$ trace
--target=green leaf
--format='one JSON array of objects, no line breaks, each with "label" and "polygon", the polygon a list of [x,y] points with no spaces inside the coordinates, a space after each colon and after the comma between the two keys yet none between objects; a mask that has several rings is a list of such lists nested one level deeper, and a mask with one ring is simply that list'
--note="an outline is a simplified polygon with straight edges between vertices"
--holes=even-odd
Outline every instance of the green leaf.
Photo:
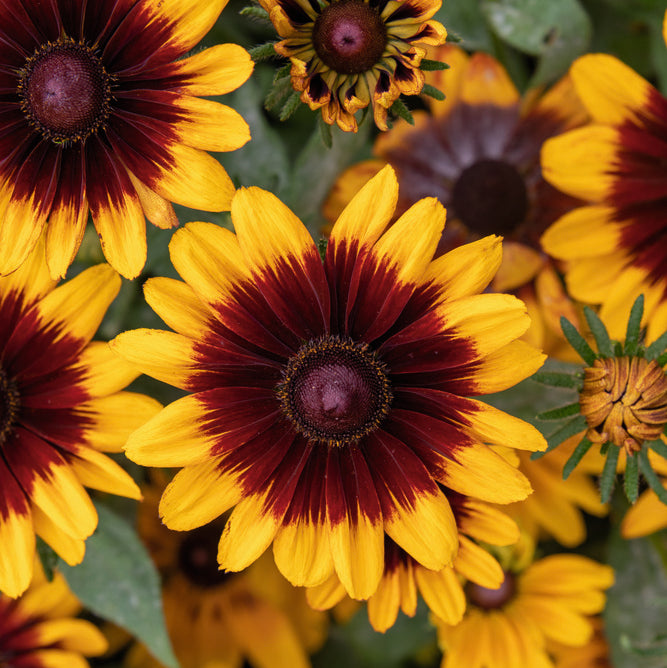
[{"label": "green leaf", "polygon": [[620,448],[615,446],[610,446],[607,452],[606,459],[600,479],[600,498],[603,503],[608,502],[611,497],[615,484],[617,472],[617,464],[620,452]]},{"label": "green leaf", "polygon": [[240,15],[254,19],[257,19],[263,21],[270,21],[269,14],[262,7],[256,6],[247,6],[242,8],[239,12]]},{"label": "green leaf", "polygon": [[430,84],[425,84],[422,89],[421,94],[422,94],[441,101],[445,99],[445,94],[441,91],[433,86],[429,85]]},{"label": "green leaf", "polygon": [[660,336],[651,344],[646,348],[646,358],[650,360],[658,358],[661,354],[667,347],[667,331]]},{"label": "green leaf", "polygon": [[648,442],[647,446],[654,450],[658,454],[667,460],[667,445],[663,441],[659,440]]},{"label": "green leaf", "polygon": [[628,321],[626,335],[624,350],[624,354],[631,356],[635,354],[638,348],[641,330],[641,320],[643,315],[644,305],[644,295],[640,294],[633,304]]},{"label": "green leaf", "polygon": [[[262,100],[265,96],[265,89],[262,84],[268,88],[271,74],[268,67],[262,67],[263,80],[259,77],[252,77],[238,90],[220,99],[224,104],[229,105],[241,114],[250,127],[252,139],[242,147],[232,152],[216,154],[236,185],[255,185],[268,190],[281,197],[287,187],[289,179],[289,162],[286,148],[281,134],[269,124],[262,110]],[[288,91],[292,90],[287,79]]]},{"label": "green leaf", "polygon": [[150,652],[163,663],[171,668],[176,668],[178,664],[170,644],[163,618],[160,580],[154,565],[135,531],[129,524],[101,503],[96,503],[99,519],[97,530],[86,542],[85,558],[80,565],[73,567],[61,564],[60,568],[73,592],[91,612],[124,628],[146,645]]},{"label": "green leaf", "polygon": [[277,56],[274,47],[275,42],[269,42],[249,49],[249,53],[251,57],[254,62],[259,62],[273,58]]},{"label": "green leaf", "polygon": [[581,414],[579,416],[568,422],[553,433],[547,439],[548,447],[544,451],[532,453],[531,458],[533,460],[541,458],[545,454],[554,449],[568,438],[586,429],[587,424],[585,419]]},{"label": "green leaf", "polygon": [[557,408],[542,412],[537,415],[537,419],[546,421],[563,419],[563,418],[579,414],[580,412],[580,404],[578,402]]},{"label": "green leaf", "polygon": [[422,59],[419,66],[422,71],[437,71],[449,69],[450,66],[446,63],[442,61],[426,59]]},{"label": "green leaf", "polygon": [[611,663],[615,668],[665,668],[667,662],[664,655],[651,655],[637,649],[653,647],[657,639],[664,637],[667,612],[667,577],[664,560],[660,557],[667,547],[667,534],[663,531],[650,538],[624,540],[616,527],[612,531],[608,548],[608,562],[615,570],[615,584],[607,593],[607,602],[604,613],[605,633],[610,647]]},{"label": "green leaf", "polygon": [[630,503],[635,503],[638,497],[639,483],[639,456],[636,452],[635,454],[626,456],[626,469],[624,475],[624,489],[626,497]]},{"label": "green leaf", "polygon": [[571,455],[566,462],[563,469],[563,479],[566,480],[588,451],[592,445],[592,443],[588,438],[584,437],[576,447]]},{"label": "green leaf", "polygon": [[589,306],[584,306],[584,314],[596,342],[599,354],[606,358],[610,358],[614,356],[611,340],[606,328],[597,314]]},{"label": "green leaf", "polygon": [[300,104],[300,97],[298,93],[294,92],[287,100],[281,110],[279,117],[280,121],[285,121],[292,116]]},{"label": "green leaf", "polygon": [[390,111],[396,116],[404,120],[410,124],[410,125],[414,125],[414,119],[410,111],[405,104],[401,98],[397,98],[391,106]]},{"label": "green leaf", "polygon": [[461,46],[470,51],[481,50],[491,53],[494,51],[494,42],[486,20],[480,9],[480,3],[467,0],[446,0],[433,18],[444,24],[448,32],[448,42],[459,42]]},{"label": "green leaf", "polygon": [[480,5],[481,10],[491,27],[499,37],[521,51],[539,58],[538,65],[530,83],[531,87],[541,85],[552,81],[564,74],[573,60],[587,51],[590,41],[592,29],[590,19],[577,0],[483,0]]},{"label": "green leaf", "polygon": [[541,384],[554,387],[570,388],[580,390],[582,386],[582,382],[580,377],[571,374],[558,372],[547,372],[539,371],[532,375],[529,379]]},{"label": "green leaf", "polygon": [[646,448],[642,448],[639,454],[640,455],[639,466],[641,472],[646,479],[649,485],[658,497],[662,503],[667,504],[667,491],[663,485],[658,475],[653,469],[649,460]]},{"label": "green leaf", "polygon": [[[330,191],[333,184],[340,174],[348,165],[357,161],[361,151],[366,151],[368,146],[368,138],[371,127],[369,123],[359,125],[358,133],[342,131],[325,123],[318,114],[318,125],[296,158],[287,191],[282,199],[306,225],[314,238],[321,236],[321,229],[324,222],[321,212],[322,203]],[[322,144],[328,142],[329,151],[323,157]]]},{"label": "green leaf", "polygon": [[575,350],[588,366],[592,366],[597,356],[585,340],[577,330],[574,325],[567,320],[564,316],[561,316],[560,323],[564,335]]},{"label": "green leaf", "polygon": [[408,660],[419,652],[431,647],[435,644],[435,630],[428,620],[428,612],[425,605],[420,602],[415,616],[411,618],[400,613],[394,625],[384,634],[376,632],[369,623],[365,606],[361,609],[344,625],[332,626],[327,643],[313,659],[313,668],[339,668],[343,666],[351,668],[373,668],[379,666],[383,668],[404,668]]}]

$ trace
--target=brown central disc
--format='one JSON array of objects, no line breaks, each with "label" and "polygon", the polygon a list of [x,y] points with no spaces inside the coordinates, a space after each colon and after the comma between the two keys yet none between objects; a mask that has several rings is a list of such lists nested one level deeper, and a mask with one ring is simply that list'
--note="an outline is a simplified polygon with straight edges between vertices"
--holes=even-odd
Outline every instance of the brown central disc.
[{"label": "brown central disc", "polygon": [[178,557],[178,568],[193,584],[203,588],[218,586],[230,578],[230,574],[219,569],[217,557],[218,545],[224,524],[219,522],[214,522],[187,532],[179,546]]},{"label": "brown central disc", "polygon": [[451,205],[455,215],[470,229],[482,235],[495,234],[506,234],[517,228],[525,219],[528,208],[528,198],[524,179],[513,165],[500,160],[483,159],[464,169],[453,188]]},{"label": "brown central disc", "polygon": [[330,336],[306,344],[291,358],[286,369],[284,381],[277,388],[283,411],[298,431],[314,441],[338,445],[356,441],[375,429],[388,413],[392,396],[385,366],[366,345]]},{"label": "brown central disc", "polygon": [[367,3],[357,0],[341,0],[326,7],[318,17],[314,26],[312,39],[315,51],[324,63],[334,71],[343,74],[356,74],[370,70],[381,58],[387,42],[386,28],[377,10],[371,7]]},{"label": "brown central disc", "polygon": [[44,45],[27,61],[19,85],[19,91],[22,101],[21,107],[31,123],[47,139],[57,143],[82,141],[105,123],[109,110],[109,79],[99,59],[88,46],[68,40]]},{"label": "brown central disc", "polygon": [[514,597],[516,590],[516,578],[514,574],[506,571],[504,581],[498,589],[493,589],[487,588],[472,582],[468,582],[465,589],[468,600],[477,607],[487,610],[498,609],[503,607]]},{"label": "brown central disc", "polygon": [[18,416],[20,405],[20,397],[16,385],[12,380],[8,378],[4,370],[0,367],[0,446],[7,440],[10,434]]}]

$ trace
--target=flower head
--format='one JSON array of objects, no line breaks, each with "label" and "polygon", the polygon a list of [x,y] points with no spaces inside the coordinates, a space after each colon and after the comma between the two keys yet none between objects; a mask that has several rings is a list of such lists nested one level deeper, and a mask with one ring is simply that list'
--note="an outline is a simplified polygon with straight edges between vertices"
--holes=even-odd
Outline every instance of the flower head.
[{"label": "flower head", "polygon": [[421,2],[414,0],[312,0],[307,2],[298,0],[261,0],[282,40],[275,45],[276,52],[291,59],[291,80],[293,88],[301,94],[301,100],[312,109],[320,109],[325,123],[336,124],[345,131],[357,131],[356,111],[372,105],[376,125],[383,130],[387,130],[387,111],[401,94],[412,95],[420,93],[424,84],[424,75],[419,68],[427,46],[443,43],[447,33],[441,24],[430,19],[440,7],[440,0]]},{"label": "flower head", "polygon": [[388,132],[378,136],[374,146],[375,159],[351,167],[338,179],[325,206],[325,216],[333,221],[356,188],[387,162],[396,170],[400,186],[397,210],[399,215],[422,197],[435,196],[448,208],[448,222],[438,246],[438,254],[490,234],[503,235],[503,262],[492,283],[492,289],[499,291],[516,290],[528,306],[532,322],[529,342],[552,353],[566,350],[558,325],[561,314],[573,320],[578,314],[563,292],[560,279],[539,245],[540,236],[549,225],[580,201],[560,192],[541,178],[540,151],[545,140],[583,123],[587,117],[568,78],[564,79],[542,95],[533,90],[523,98],[500,63],[485,53],[476,53],[470,56],[458,47],[448,44],[429,51],[429,57],[450,63],[449,70],[427,72],[427,82],[445,93],[445,101],[429,100],[430,112],[414,112],[414,126],[402,121]]},{"label": "flower head", "polygon": [[568,647],[582,647],[588,643],[594,631],[591,615],[601,612],[605,603],[604,590],[613,584],[613,569],[585,557],[573,554],[556,554],[534,561],[524,553],[518,560],[517,552],[507,554],[504,584],[500,588],[490,589],[471,583],[466,588],[468,608],[462,621],[456,626],[445,624],[435,619],[438,630],[439,641],[444,653],[442,668],[503,668],[507,666],[539,666],[545,668],[554,668],[554,663],[548,655],[545,645],[549,642]]},{"label": "flower head", "polygon": [[542,160],[545,178],[565,192],[591,202],[563,216],[543,236],[542,243],[548,253],[567,262],[566,281],[571,295],[584,302],[601,305],[600,314],[615,339],[623,336],[627,310],[640,293],[646,298],[645,322],[651,341],[667,329],[667,179],[664,174],[667,157],[667,99],[645,80],[613,56],[604,54],[588,54],[575,61],[571,69],[571,75],[578,92],[594,122],[545,143]]},{"label": "flower head", "polygon": [[69,564],[80,563],[84,554],[84,541],[97,526],[97,512],[83,486],[138,499],[139,490],[128,474],[102,451],[120,451],[127,435],[161,407],[149,397],[121,391],[138,373],[115,356],[106,343],[91,341],[108,307],[120,288],[120,277],[107,265],[93,266],[57,288],[49,275],[44,256],[44,244],[42,239],[19,270],[0,280],[0,545],[0,591],[14,597],[24,591],[30,582],[37,533]]},{"label": "flower head", "polygon": [[102,655],[107,650],[107,643],[102,633],[91,622],[74,617],[82,607],[68,588],[62,574],[55,572],[52,582],[47,581],[41,567],[37,565],[34,578],[28,590],[17,600],[0,593],[0,665],[10,668],[22,666],[48,667],[59,665],[88,667],[85,657]]},{"label": "flower head", "polygon": [[256,188],[240,189],[234,197],[231,212],[236,234],[206,223],[191,224],[175,234],[170,247],[172,261],[186,283],[156,278],[146,284],[146,300],[177,333],[152,330],[125,332],[112,342],[113,348],[143,371],[192,392],[169,406],[128,440],[126,454],[145,465],[183,467],[164,492],[159,510],[168,527],[191,530],[234,508],[222,534],[218,556],[221,567],[235,572],[247,567],[271,544],[278,568],[293,584],[316,587],[335,572],[352,598],[368,598],[376,589],[384,569],[385,533],[423,566],[438,571],[453,560],[458,546],[458,532],[450,504],[439,484],[475,498],[505,503],[525,497],[530,490],[524,478],[488,446],[497,442],[533,451],[544,446],[538,430],[470,396],[503,389],[532,374],[542,363],[543,355],[517,339],[528,327],[528,317],[520,300],[501,294],[476,294],[488,284],[501,258],[498,238],[488,238],[431,261],[446,218],[443,208],[434,198],[420,201],[385,231],[396,204],[397,182],[389,166],[358,193],[334,226],[323,264],[315,244],[302,223],[275,196]]},{"label": "flower head", "polygon": [[541,414],[542,419],[558,419],[576,415],[550,437],[549,450],[583,429],[580,441],[565,464],[563,472],[566,479],[595,444],[606,459],[601,474],[601,500],[609,501],[618,468],[625,471],[625,493],[632,504],[637,500],[639,472],[643,473],[654,492],[667,504],[667,493],[656,473],[651,457],[666,458],[665,431],[667,424],[667,332],[646,347],[640,342],[644,300],[641,294],[634,303],[628,321],[625,342],[612,341],[602,320],[587,306],[584,311],[595,340],[597,352],[592,349],[570,322],[563,318],[562,325],[565,336],[586,364],[582,374],[571,376],[564,374],[548,374],[535,376],[547,383],[572,387],[579,392],[577,402]]},{"label": "flower head", "polygon": [[216,20],[227,0],[206,0],[187,3],[101,0],[94,2],[56,0],[51,3],[5,4],[0,7],[2,107],[0,166],[2,208],[0,212],[0,276],[9,273],[23,262],[46,225],[47,262],[53,278],[64,276],[79,247],[90,212],[107,261],[122,275],[131,278],[139,274],[146,260],[145,218],[164,229],[178,224],[171,202],[211,211],[228,209],[234,187],[222,166],[204,151],[228,151],[241,147],[249,138],[248,126],[238,114],[226,106],[196,96],[229,93],[245,81],[253,68],[248,54],[235,44],[219,45],[184,59],[179,59],[195,46]]},{"label": "flower head", "polygon": [[[211,665],[237,666],[242,663],[269,668],[278,668],[284,665],[309,666],[308,653],[316,650],[324,642],[327,623],[326,614],[309,608],[304,592],[288,584],[277,570],[269,554],[264,555],[241,574],[218,571],[217,546],[224,521],[218,520],[190,531],[180,532],[171,531],[159,521],[158,503],[167,481],[157,471],[152,474],[153,481],[143,488],[144,501],[139,507],[138,521],[139,535],[147,546],[162,578],[163,603],[167,628],[181,668],[200,668]],[[162,664],[150,656],[144,645],[136,644],[129,650],[126,667],[159,668]]]}]

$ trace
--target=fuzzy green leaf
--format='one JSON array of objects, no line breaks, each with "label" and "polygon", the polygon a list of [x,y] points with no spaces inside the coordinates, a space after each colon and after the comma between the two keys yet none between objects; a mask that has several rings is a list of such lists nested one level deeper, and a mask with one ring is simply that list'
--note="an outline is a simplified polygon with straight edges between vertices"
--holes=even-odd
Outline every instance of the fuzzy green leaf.
[{"label": "fuzzy green leaf", "polygon": [[613,357],[614,353],[611,340],[607,330],[600,318],[590,307],[584,306],[584,314],[596,342],[599,354],[607,358]]},{"label": "fuzzy green leaf", "polygon": [[649,460],[646,447],[641,449],[640,453],[639,468],[651,488],[663,503],[667,504],[667,491],[663,485],[658,475],[653,469]]},{"label": "fuzzy green leaf", "polygon": [[568,422],[547,438],[548,447],[544,451],[531,453],[531,459],[535,460],[540,458],[555,448],[568,438],[585,429],[587,425],[585,418],[580,415],[579,416]]},{"label": "fuzzy green leaf", "polygon": [[602,502],[605,503],[609,501],[614,488],[617,472],[616,473],[617,464],[620,452],[620,448],[613,446],[608,449],[606,459],[600,479],[600,497]]},{"label": "fuzzy green leaf", "polygon": [[631,356],[635,354],[638,348],[641,330],[641,320],[643,315],[644,305],[644,295],[640,294],[636,299],[631,309],[630,316],[628,320],[624,350],[624,354]]},{"label": "fuzzy green leaf", "polygon": [[403,119],[411,125],[414,125],[414,119],[410,111],[405,104],[401,98],[397,98],[391,106],[390,111],[396,116]]},{"label": "fuzzy green leaf", "polygon": [[420,66],[421,71],[437,71],[449,69],[450,66],[445,62],[436,60],[422,59]]},{"label": "fuzzy green leaf", "polygon": [[639,482],[639,455],[636,453],[626,457],[626,468],[624,476],[624,489],[626,497],[630,503],[634,504],[638,498]]},{"label": "fuzzy green leaf", "polygon": [[580,390],[582,386],[582,382],[580,377],[571,374],[558,372],[546,372],[538,371],[530,377],[530,379],[544,385],[556,387],[570,388]]},{"label": "fuzzy green leaf", "polygon": [[298,93],[294,92],[287,100],[283,106],[280,113],[279,117],[280,121],[285,121],[292,116],[300,104],[300,97]]},{"label": "fuzzy green leaf", "polygon": [[597,356],[585,340],[577,330],[574,325],[567,320],[564,316],[561,316],[560,323],[564,335],[575,350],[588,366],[592,366]]},{"label": "fuzzy green leaf", "polygon": [[656,440],[648,443],[647,446],[654,450],[658,454],[667,460],[667,445],[661,440]]},{"label": "fuzzy green leaf", "polygon": [[293,92],[289,76],[275,81],[265,98],[264,105],[265,109],[272,110],[279,106],[287,96]]},{"label": "fuzzy green leaf", "polygon": [[580,406],[579,402],[576,402],[557,408],[542,412],[537,415],[537,419],[546,421],[563,419],[563,418],[579,414],[580,412]]},{"label": "fuzzy green leaf", "polygon": [[646,358],[650,360],[659,358],[667,346],[667,330],[651,344],[646,348]]},{"label": "fuzzy green leaf", "polygon": [[96,531],[86,542],[85,558],[80,565],[72,568],[63,563],[60,568],[73,592],[91,612],[124,628],[146,645],[150,652],[165,665],[174,668],[178,665],[167,634],[162,609],[161,587],[158,574],[152,561],[134,529],[125,521],[102,504],[96,503],[99,521]]},{"label": "fuzzy green leaf", "polygon": [[571,455],[566,462],[563,469],[563,479],[566,480],[588,451],[592,445],[592,443],[588,438],[584,437],[576,447]]},{"label": "fuzzy green leaf", "polygon": [[422,89],[421,94],[425,95],[435,99],[441,101],[445,99],[445,94],[441,91],[433,86],[429,85],[430,84],[425,84]]},{"label": "fuzzy green leaf", "polygon": [[239,12],[240,15],[250,18],[265,21],[270,21],[270,18],[267,12],[262,8],[258,6],[249,6],[242,8]]},{"label": "fuzzy green leaf", "polygon": [[290,77],[291,69],[291,63],[288,63],[277,69],[274,75],[273,81],[274,86],[279,80]]},{"label": "fuzzy green leaf", "polygon": [[[667,546],[667,533],[663,531],[648,538],[629,540],[623,539],[617,527],[612,529],[607,552],[609,565],[615,569],[615,584],[607,593],[607,602],[604,612],[605,635],[610,645],[610,664],[617,668],[663,668],[667,665],[666,656],[647,656],[644,652],[639,658],[637,649],[655,647],[660,638],[664,637],[667,612],[667,572],[665,568],[665,550]],[[615,499],[621,504],[623,500],[620,494]]]},{"label": "fuzzy green leaf", "polygon": [[263,61],[276,57],[276,53],[274,47],[274,42],[270,42],[252,48],[248,50],[249,53],[253,61],[257,63]]}]

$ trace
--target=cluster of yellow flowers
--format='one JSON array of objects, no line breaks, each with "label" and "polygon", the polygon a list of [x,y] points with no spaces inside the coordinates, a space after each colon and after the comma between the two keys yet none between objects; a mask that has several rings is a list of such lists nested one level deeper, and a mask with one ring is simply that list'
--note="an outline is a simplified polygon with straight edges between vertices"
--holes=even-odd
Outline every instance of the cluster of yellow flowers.
[{"label": "cluster of yellow flowers", "polygon": [[[182,668],[305,665],[326,639],[329,608],[342,618],[364,603],[373,629],[385,633],[402,613],[414,617],[420,596],[428,607],[446,668],[543,668],[610,665],[599,618],[614,569],[581,554],[540,551],[545,538],[572,549],[586,540],[584,513],[605,517],[617,472],[625,472],[625,493],[635,504],[622,520],[625,537],[645,535],[666,526],[667,420],[667,98],[613,55],[585,54],[552,88],[521,94],[495,59],[446,43],[437,0],[262,0],[261,9],[281,36],[270,52],[290,59],[286,76],[295,94],[329,124],[354,133],[369,109],[379,130],[371,158],[341,173],[323,206],[327,244],[319,246],[299,218],[273,194],[247,183],[239,188],[210,152],[233,152],[252,139],[248,124],[234,109],[210,98],[237,90],[254,72],[249,52],[233,43],[191,52],[216,22],[227,0],[53,0],[49,3],[5,2],[0,7],[0,452],[0,665],[69,668],[106,651],[107,641],[89,621],[71,618],[79,610],[59,573],[48,583],[37,555],[44,544],[70,567],[81,563],[99,517],[86,488],[139,501],[138,530],[162,578],[167,627]],[[170,330],[142,328],[113,333],[112,341],[93,340],[124,279],[141,277],[147,257],[145,219],[164,230],[179,226],[173,203],[209,212],[230,211],[233,230],[208,222],[189,222],[172,234],[168,252],[177,277],[142,277],[145,301]],[[546,371],[537,379],[577,390],[576,402],[542,416],[573,419],[547,440],[535,426],[478,398],[507,390],[537,373],[547,358],[575,361],[574,347],[586,369],[576,377]],[[106,260],[64,281],[81,245],[90,214]],[[142,373],[179,389],[182,395],[164,407],[152,397],[126,388]],[[400,95],[432,94],[420,109],[388,130],[392,114],[401,112]],[[161,666],[137,643],[126,655],[127,666]],[[639,472],[651,488],[639,495]]]}]

